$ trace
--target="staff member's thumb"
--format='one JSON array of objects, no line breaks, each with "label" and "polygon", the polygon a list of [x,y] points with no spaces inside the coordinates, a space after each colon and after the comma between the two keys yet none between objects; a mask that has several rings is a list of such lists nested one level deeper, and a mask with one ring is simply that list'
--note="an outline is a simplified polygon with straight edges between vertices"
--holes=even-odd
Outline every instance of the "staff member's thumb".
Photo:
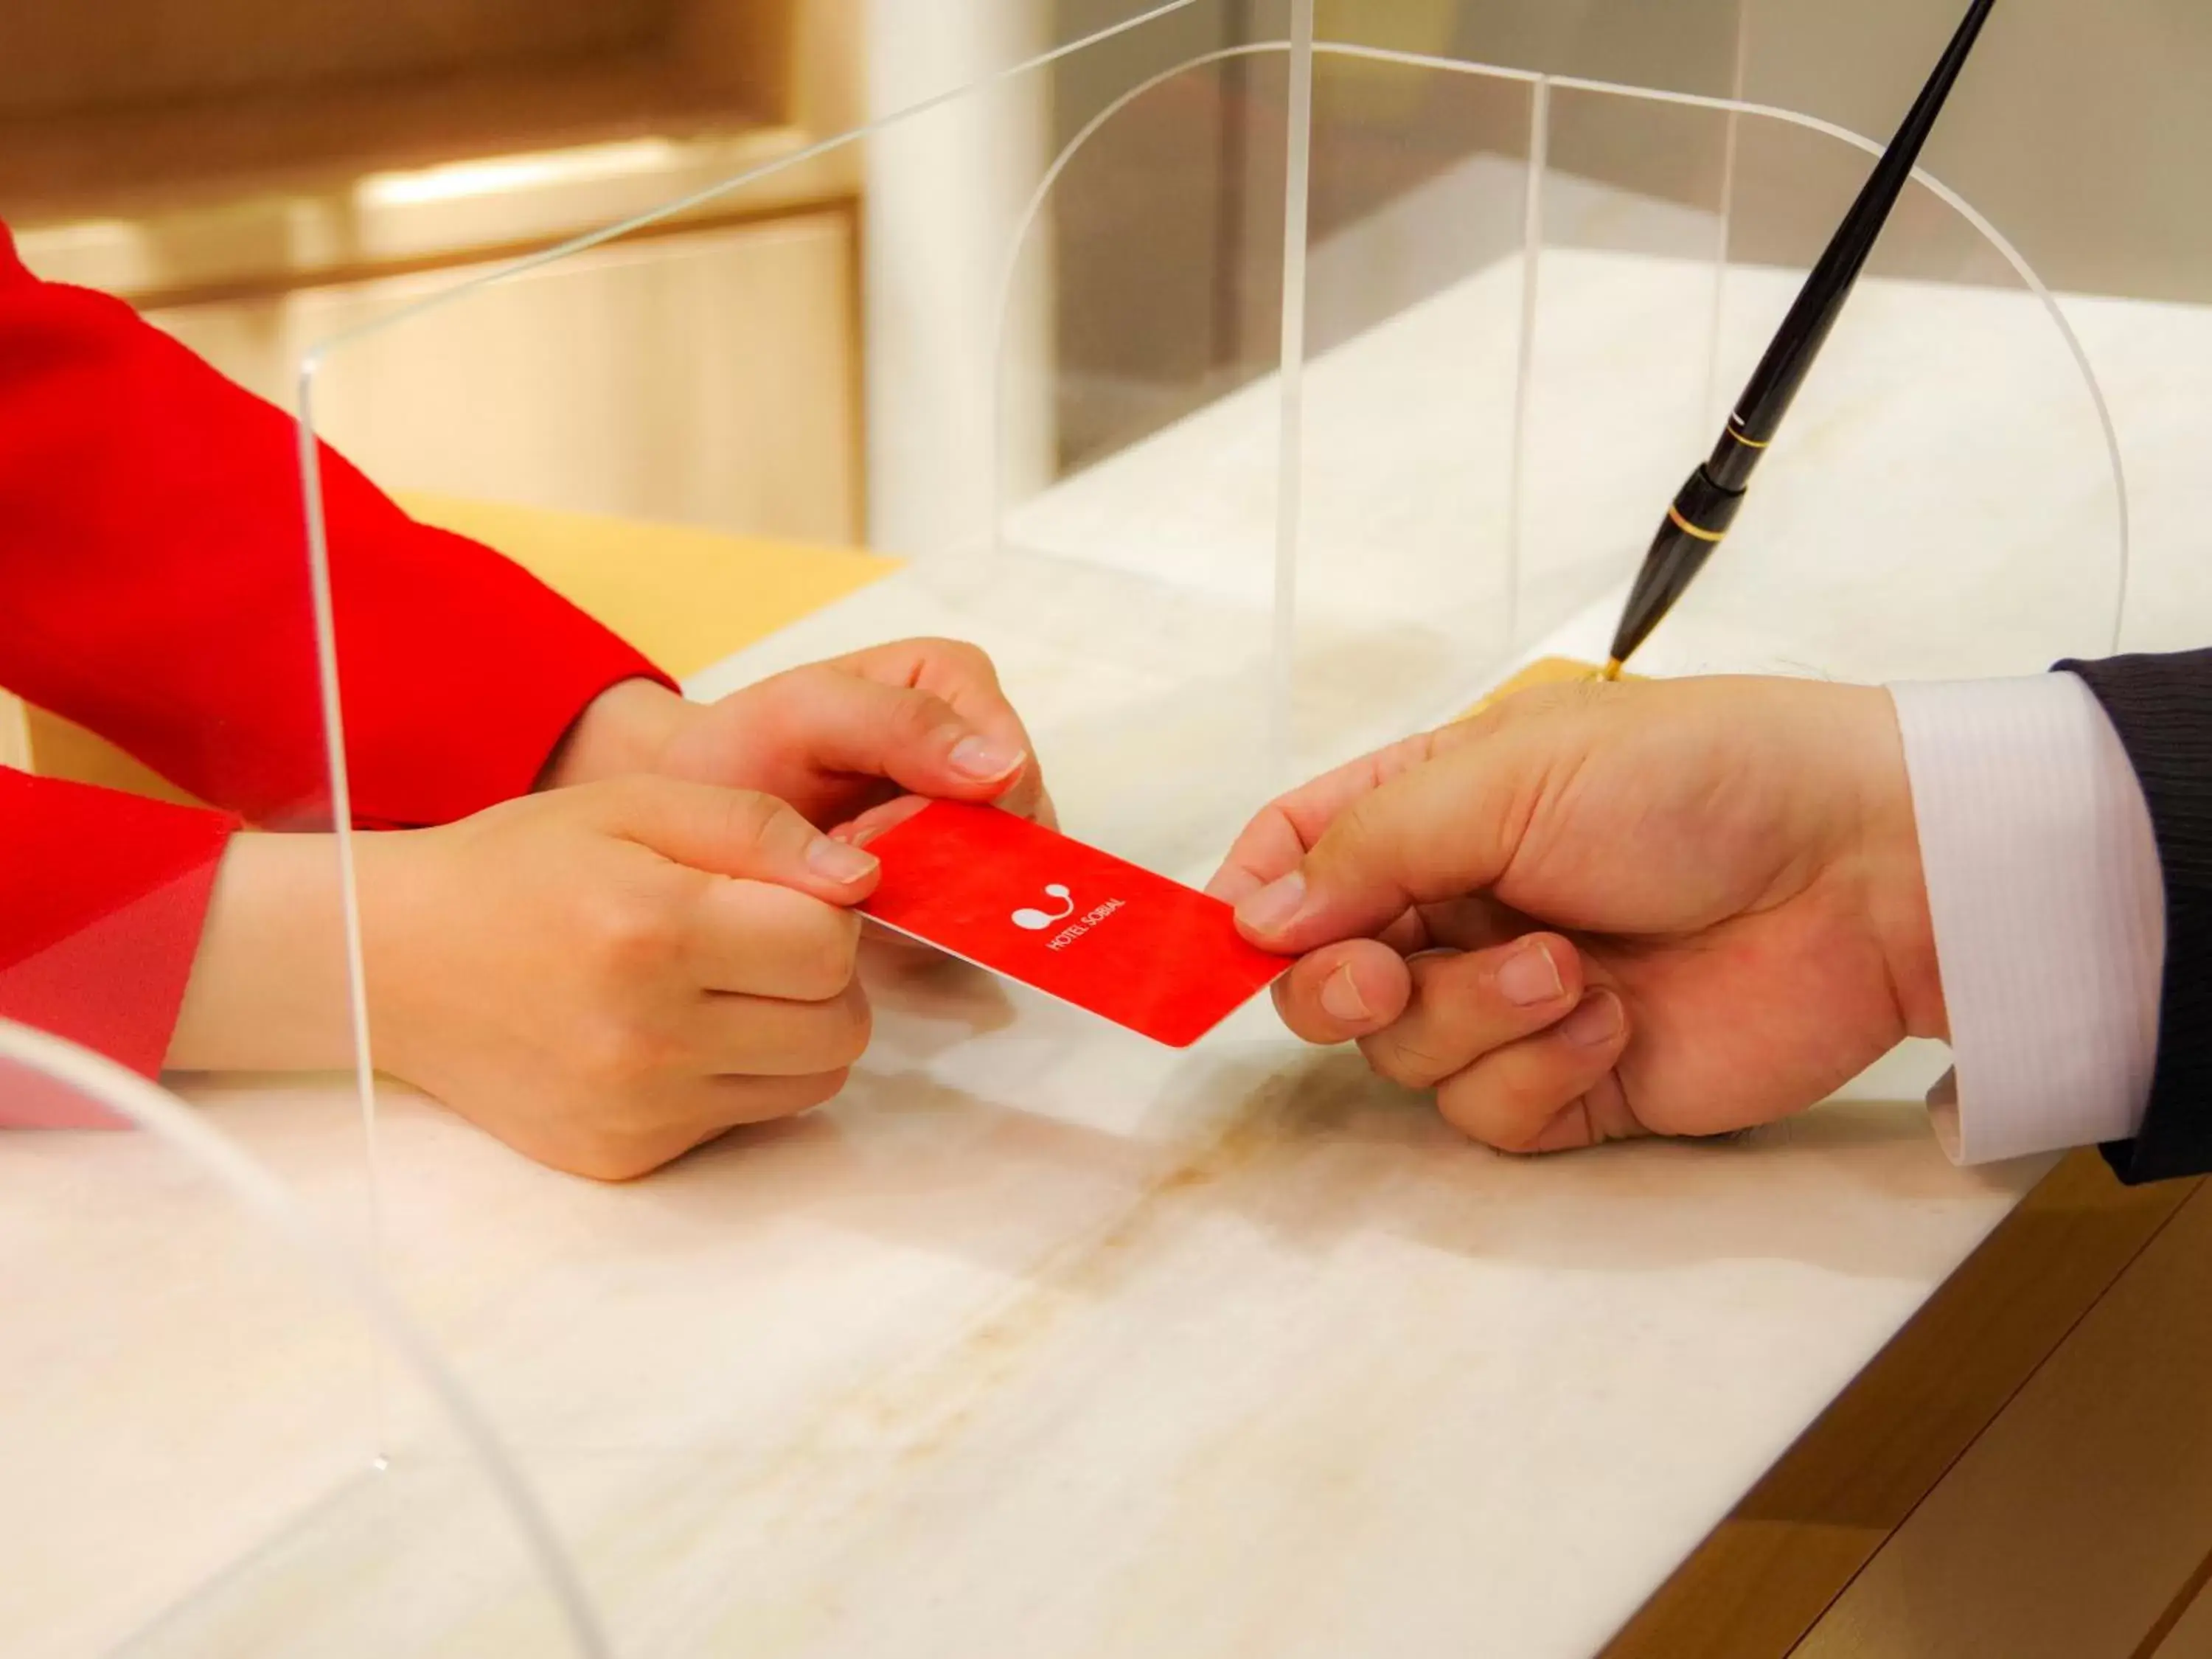
[{"label": "staff member's thumb", "polygon": [[919,795],[988,801],[1009,793],[1029,760],[1026,744],[1012,732],[987,732],[940,697],[917,688],[891,685],[858,675],[818,670],[785,676],[756,689],[765,705],[757,726],[780,745],[804,754],[811,763],[823,771],[886,779]]},{"label": "staff member's thumb", "polygon": [[841,906],[856,903],[872,892],[881,867],[873,855],[825,836],[785,803],[764,793],[642,775],[592,786],[605,830],[688,868],[713,875],[775,883]]},{"label": "staff member's thumb", "polygon": [[1239,927],[1255,944],[1284,954],[1299,954],[1334,940],[1372,935],[1415,905],[1460,897],[1491,887],[1511,860],[1522,822],[1522,771],[1538,758],[1530,745],[1501,735],[1453,749],[1391,780],[1354,802],[1332,823],[1297,868],[1243,899],[1236,908]]}]

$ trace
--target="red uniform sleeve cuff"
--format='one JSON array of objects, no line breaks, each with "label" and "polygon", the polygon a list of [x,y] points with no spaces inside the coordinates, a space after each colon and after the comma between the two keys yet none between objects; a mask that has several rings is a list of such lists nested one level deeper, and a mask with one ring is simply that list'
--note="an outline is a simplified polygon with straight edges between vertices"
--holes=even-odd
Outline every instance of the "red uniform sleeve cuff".
[{"label": "red uniform sleeve cuff", "polygon": [[[410,523],[404,557],[388,551],[376,581],[354,584],[338,572],[338,658],[355,823],[366,828],[398,828],[450,822],[530,791],[569,729],[599,695],[619,682],[642,678],[676,690],[675,683],[633,647],[514,563],[461,536]],[[394,583],[392,568],[404,564],[424,573],[420,584]]]},{"label": "red uniform sleeve cuff", "polygon": [[[179,1012],[224,848],[236,823],[227,816],[0,769],[0,1017],[75,1041],[150,1076],[158,1073]],[[67,1109],[57,1098],[23,1088],[21,1073],[0,1073],[0,1124],[106,1121],[106,1114]]]}]

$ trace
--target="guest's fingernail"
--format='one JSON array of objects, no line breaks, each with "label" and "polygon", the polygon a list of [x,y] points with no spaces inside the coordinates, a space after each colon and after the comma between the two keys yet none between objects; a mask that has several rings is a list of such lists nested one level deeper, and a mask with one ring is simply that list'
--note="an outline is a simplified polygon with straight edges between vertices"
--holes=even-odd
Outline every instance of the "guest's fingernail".
[{"label": "guest's fingernail", "polygon": [[1557,964],[1543,941],[1530,941],[1522,945],[1497,969],[1496,982],[1500,994],[1510,1002],[1523,1008],[1558,1000],[1566,989]]},{"label": "guest's fingernail", "polygon": [[1601,989],[1590,992],[1571,1012],[1560,1022],[1558,1029],[1570,1042],[1586,1048],[1601,1048],[1614,1040],[1623,1028],[1625,1015],[1620,999],[1610,991]]},{"label": "guest's fingernail", "polygon": [[841,884],[850,884],[866,878],[880,866],[878,859],[854,846],[821,836],[813,842],[805,854],[805,863],[815,873]]},{"label": "guest's fingernail", "polygon": [[949,755],[950,764],[955,771],[975,781],[993,781],[1013,773],[1026,758],[1026,750],[984,736],[972,735],[958,740]]},{"label": "guest's fingernail", "polygon": [[1596,1144],[1594,1127],[1585,1103],[1579,1100],[1560,1111],[1529,1146],[1532,1153],[1546,1153],[1583,1149]]},{"label": "guest's fingernail", "polygon": [[1291,924],[1304,908],[1307,895],[1305,879],[1302,872],[1293,871],[1244,898],[1237,907],[1237,918],[1251,931],[1265,934],[1279,933]]},{"label": "guest's fingernail", "polygon": [[1344,963],[1328,976],[1321,991],[1319,1000],[1323,1009],[1334,1018],[1349,1024],[1364,1023],[1370,1018],[1370,1012],[1354,980],[1350,963]]}]

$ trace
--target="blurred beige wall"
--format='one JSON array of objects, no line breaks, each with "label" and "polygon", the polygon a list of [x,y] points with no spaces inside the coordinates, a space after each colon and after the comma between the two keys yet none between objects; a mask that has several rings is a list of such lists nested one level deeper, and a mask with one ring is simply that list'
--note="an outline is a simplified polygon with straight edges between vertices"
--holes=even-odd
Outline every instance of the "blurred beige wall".
[{"label": "blurred beige wall", "polygon": [[[2212,7],[2197,0],[2008,0],[1994,13],[1970,74],[1930,144],[1927,165],[1991,216],[2056,287],[2201,301],[2212,300]],[[1885,136],[1954,22],[1952,6],[1920,0],[1859,0],[1848,7],[1803,0],[1761,0],[1753,15],[1748,94]]]},{"label": "blurred beige wall", "polygon": [[[1986,213],[2054,285],[2069,289],[2212,301],[2212,6],[2200,0],[2005,0],[1996,9],[1923,162]],[[1887,139],[1965,9],[1960,0],[1462,0],[1447,37],[1432,47],[1490,62],[1705,94],[1728,94],[1737,72],[1737,23],[1746,26],[1742,95],[1817,116]],[[1374,38],[1406,15],[1400,0],[1324,0],[1323,25],[1343,38]]]},{"label": "blurred beige wall", "polygon": [[[1060,459],[1071,466],[1123,445],[1271,368],[1276,356],[1285,87],[1279,53],[1190,70],[1158,88],[1099,139],[1055,191]],[[2212,303],[2212,0],[2002,0],[1936,131],[1923,163],[1983,212],[2059,290]],[[1316,0],[1322,40],[1771,105],[1824,118],[1881,143],[1891,135],[1963,14],[1966,0]],[[1309,347],[1322,349],[1359,322],[1520,246],[1522,220],[1490,198],[1515,192],[1529,131],[1529,95],[1512,82],[1407,70],[1334,57],[1317,76],[1310,233],[1316,247],[1377,229],[1376,281],[1327,316],[1322,289],[1310,293]],[[1710,114],[1563,92],[1552,100],[1552,168],[1650,198],[1711,212],[1722,200],[1729,125]],[[1736,260],[1803,265],[1821,247],[1870,162],[1825,140],[1759,123],[1741,127],[1729,250]],[[1054,72],[1054,138],[1065,143],[1117,94],[1149,74],[1237,44],[1284,40],[1288,0],[1195,0],[1188,8],[1064,62]],[[1947,211],[1908,196],[1875,270],[1934,280],[2008,283],[2008,274]],[[1062,40],[1129,18],[1139,0],[1042,0]],[[1703,257],[1709,245],[1693,216],[1678,216],[1676,239],[1623,243]],[[1547,235],[1572,241],[1578,230],[1554,211]]]}]

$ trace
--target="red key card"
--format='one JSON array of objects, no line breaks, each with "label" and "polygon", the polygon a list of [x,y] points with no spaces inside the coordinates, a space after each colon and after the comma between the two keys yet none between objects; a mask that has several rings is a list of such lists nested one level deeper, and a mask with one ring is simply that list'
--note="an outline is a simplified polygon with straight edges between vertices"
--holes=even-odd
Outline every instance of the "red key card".
[{"label": "red key card", "polygon": [[860,911],[877,921],[1170,1046],[1186,1047],[1288,969],[1291,959],[1261,951],[1237,934],[1229,904],[994,807],[938,800],[867,844],[884,866],[879,886]]}]

